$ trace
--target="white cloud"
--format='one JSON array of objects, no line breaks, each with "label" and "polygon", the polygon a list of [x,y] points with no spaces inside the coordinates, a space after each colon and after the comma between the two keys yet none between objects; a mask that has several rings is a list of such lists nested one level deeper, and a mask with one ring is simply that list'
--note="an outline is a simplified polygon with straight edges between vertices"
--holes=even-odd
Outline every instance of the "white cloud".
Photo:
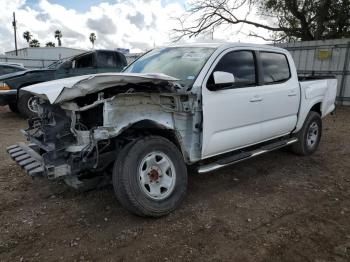
[{"label": "white cloud", "polygon": [[[170,41],[171,30],[176,27],[177,23],[173,18],[179,16],[185,12],[184,4],[173,1],[148,0],[133,0],[129,1],[123,0],[117,1],[113,4],[107,3],[102,3],[95,6],[91,6],[87,12],[81,13],[75,10],[67,8],[58,4],[54,4],[47,0],[41,0],[33,7],[26,5],[26,0],[0,0],[0,53],[14,49],[13,39],[12,16],[12,11],[16,12],[18,32],[18,47],[21,48],[28,46],[22,36],[23,32],[28,30],[33,34],[34,38],[38,39],[43,47],[47,41],[57,42],[54,36],[54,31],[58,29],[62,31],[63,36],[62,40],[63,46],[87,49],[91,48],[91,44],[88,37],[91,32],[95,32],[97,36],[97,40],[95,44],[95,48],[102,48],[113,49],[118,47],[129,48],[133,51],[143,51],[151,48],[155,45],[164,45]],[[227,29],[225,28],[218,28],[213,37],[229,41],[256,41],[256,39],[248,39],[243,35],[236,35],[237,27]],[[207,39],[209,37],[203,36],[198,39]]]}]

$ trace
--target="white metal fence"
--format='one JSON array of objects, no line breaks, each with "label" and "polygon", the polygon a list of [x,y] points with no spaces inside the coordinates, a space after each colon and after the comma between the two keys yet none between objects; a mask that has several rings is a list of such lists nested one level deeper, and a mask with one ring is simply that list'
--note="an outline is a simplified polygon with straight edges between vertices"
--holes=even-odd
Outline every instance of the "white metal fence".
[{"label": "white metal fence", "polygon": [[333,39],[335,40],[315,41],[309,41],[281,44],[277,45],[290,51],[296,65],[299,75],[314,75],[318,76],[333,75],[338,79],[338,85],[337,102],[344,105],[350,105],[350,39]]},{"label": "white metal fence", "polygon": [[57,60],[43,59],[36,59],[24,58],[9,56],[1,56],[0,54],[0,62],[17,63],[22,65],[27,68],[34,69],[38,69],[46,67]]},{"label": "white metal fence", "polygon": [[[27,68],[33,69],[37,69],[44,68],[58,60],[46,59],[36,59],[24,58],[12,56],[8,56],[0,55],[0,62],[17,63],[22,65]],[[134,54],[126,54],[127,63],[129,64],[139,57],[141,54],[136,53]]]}]

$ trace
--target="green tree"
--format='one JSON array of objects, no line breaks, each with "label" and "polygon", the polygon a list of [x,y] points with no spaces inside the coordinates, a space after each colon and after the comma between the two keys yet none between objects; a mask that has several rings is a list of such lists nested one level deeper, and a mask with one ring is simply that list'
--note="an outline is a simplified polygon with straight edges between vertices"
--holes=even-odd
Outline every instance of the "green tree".
[{"label": "green tree", "polygon": [[63,36],[61,31],[60,30],[56,30],[54,36],[56,39],[57,37],[58,45],[59,46],[63,45],[62,44],[61,40],[62,36]]},{"label": "green tree", "polygon": [[55,47],[55,43],[54,43],[50,41],[46,43],[46,47]]},{"label": "green tree", "polygon": [[40,42],[36,39],[34,39],[30,41],[29,44],[30,47],[40,47]]},{"label": "green tree", "polygon": [[92,47],[94,47],[94,44],[96,40],[96,34],[95,33],[91,33],[89,37],[90,42],[92,43]]},{"label": "green tree", "polygon": [[[258,33],[250,33],[250,35],[263,38],[266,40],[283,41],[294,40],[314,40],[350,37],[350,0],[194,0],[190,5],[190,7],[185,15],[178,18],[181,26],[175,30],[175,39],[179,39],[185,36],[192,37],[204,33],[211,33],[216,27],[239,24],[242,25],[246,24],[253,26],[259,29],[267,29],[270,33],[270,38],[263,37]],[[253,6],[257,10],[258,15],[266,21],[265,23],[254,19],[249,19],[248,15]],[[243,10],[248,10],[244,6],[249,8],[247,13],[242,13]]]},{"label": "green tree", "polygon": [[29,44],[30,40],[32,39],[32,35],[29,31],[25,31],[23,34],[23,38],[25,39],[28,44]]}]

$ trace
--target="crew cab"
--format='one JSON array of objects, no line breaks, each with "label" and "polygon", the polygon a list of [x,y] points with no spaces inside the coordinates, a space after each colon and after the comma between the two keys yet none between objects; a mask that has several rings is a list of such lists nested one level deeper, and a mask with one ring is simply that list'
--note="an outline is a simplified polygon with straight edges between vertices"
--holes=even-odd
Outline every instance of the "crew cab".
[{"label": "crew cab", "polygon": [[127,64],[125,56],[121,53],[116,51],[102,50],[94,50],[65,59],[60,60],[43,69],[21,70],[13,71],[13,73],[0,76],[0,106],[8,105],[11,111],[20,113],[27,117],[35,116],[37,112],[36,103],[36,98],[28,93],[23,93],[19,92],[21,88],[37,83],[58,79],[75,76],[107,72],[120,72]]},{"label": "crew cab", "polygon": [[300,81],[292,58],[286,50],[270,46],[237,43],[217,44],[201,44],[177,45],[155,49],[145,54],[134,62],[122,73],[110,73],[68,78],[31,86],[22,89],[38,98],[39,115],[29,121],[29,127],[23,131],[29,142],[11,146],[7,149],[12,158],[32,177],[44,176],[50,179],[62,179],[70,186],[80,188],[104,181],[112,181],[117,198],[124,207],[135,214],[143,216],[162,216],[174,210],[185,197],[187,185],[187,167],[196,168],[199,173],[210,172],[282,147],[290,147],[293,152],[305,156],[315,153],[320,141],[322,130],[322,118],[334,110],[338,81],[333,77],[320,79],[303,77]]}]

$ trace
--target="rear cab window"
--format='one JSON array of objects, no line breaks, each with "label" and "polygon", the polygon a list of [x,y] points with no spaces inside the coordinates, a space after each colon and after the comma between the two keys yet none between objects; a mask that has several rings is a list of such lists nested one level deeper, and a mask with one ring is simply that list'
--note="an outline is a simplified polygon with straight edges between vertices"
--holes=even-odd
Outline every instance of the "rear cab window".
[{"label": "rear cab window", "polygon": [[90,54],[83,55],[80,57],[79,57],[72,61],[72,68],[91,68],[95,67],[94,54],[95,53],[88,53]]},{"label": "rear cab window", "polygon": [[289,65],[288,60],[285,54],[272,52],[260,51],[259,53],[262,69],[262,80],[263,84],[268,84],[281,83],[286,81],[291,78],[290,66]]},{"label": "rear cab window", "polygon": [[97,66],[100,68],[116,68],[123,69],[126,65],[126,59],[121,55],[115,52],[101,52],[101,51],[97,53]]}]

